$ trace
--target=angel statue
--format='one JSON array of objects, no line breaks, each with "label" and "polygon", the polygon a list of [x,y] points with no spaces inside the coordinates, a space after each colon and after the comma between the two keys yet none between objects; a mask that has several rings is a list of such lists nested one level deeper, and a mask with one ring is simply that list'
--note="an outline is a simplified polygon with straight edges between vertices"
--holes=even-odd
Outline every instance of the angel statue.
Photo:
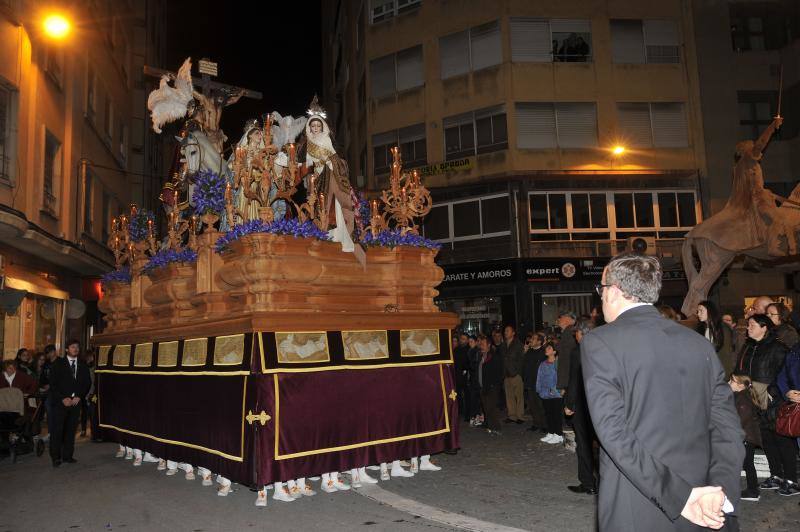
[{"label": "angel statue", "polygon": [[[165,124],[184,117],[187,113],[188,106],[193,99],[193,91],[191,71],[191,58],[187,58],[182,65],[175,76],[165,74],[161,78],[158,89],[152,91],[148,97],[147,106],[151,113],[152,127],[155,133],[162,133],[161,127]],[[169,85],[169,81],[174,81],[174,87]]]},{"label": "angel statue", "polygon": [[[303,132],[307,121],[307,117],[301,117],[295,118],[290,115],[282,116],[277,112],[273,112],[270,116],[272,120],[271,133],[272,138],[273,150],[277,155],[274,159],[274,174],[281,183],[280,189],[288,189],[299,184],[299,172],[297,182],[290,183],[283,177],[288,175],[289,159],[287,153],[287,145],[296,142],[297,137]],[[283,203],[283,200],[278,200],[278,202]]]},{"label": "angel statue", "polygon": [[338,156],[333,146],[325,111],[321,108],[315,94],[308,111],[308,120],[305,127],[306,139],[306,166],[314,178],[315,185],[308,187],[311,180],[307,177],[306,188],[311,193],[324,194],[324,202],[320,206],[327,214],[333,206],[336,225],[329,233],[333,241],[341,243],[343,251],[355,253],[357,259],[363,264],[365,260],[363,248],[355,245],[351,236],[354,228],[355,216],[346,161]]}]

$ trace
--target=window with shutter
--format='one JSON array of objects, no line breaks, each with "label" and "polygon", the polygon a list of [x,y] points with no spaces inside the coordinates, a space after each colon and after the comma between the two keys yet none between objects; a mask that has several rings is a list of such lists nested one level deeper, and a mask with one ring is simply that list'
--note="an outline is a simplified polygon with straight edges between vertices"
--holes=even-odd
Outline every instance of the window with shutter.
[{"label": "window with shutter", "polygon": [[387,96],[394,93],[396,89],[395,76],[395,54],[390,55],[370,61],[370,66],[371,96],[374,98],[379,98]]},{"label": "window with shutter", "polygon": [[470,29],[471,62],[472,70],[478,70],[502,63],[502,47],[500,27],[498,21],[493,21]]},{"label": "window with shutter", "polygon": [[515,105],[517,128],[517,147],[524,149],[534,149],[555,148],[557,144],[556,125],[554,107],[553,103],[519,103]]},{"label": "window with shutter", "polygon": [[551,62],[553,58],[553,48],[548,20],[532,18],[510,18],[511,51],[513,62]]},{"label": "window with shutter", "polygon": [[653,146],[652,132],[650,114],[650,107],[648,103],[617,103],[618,127],[624,144],[633,147],[637,147],[644,148]]},{"label": "window with shutter", "polygon": [[688,147],[688,135],[684,107],[683,103],[651,103],[651,115],[653,134],[653,143],[655,147],[662,148],[681,148]]},{"label": "window with shutter", "polygon": [[598,142],[597,137],[597,124],[596,107],[594,103],[555,103],[558,145],[563,148],[579,148],[596,147]]},{"label": "window with shutter", "polygon": [[373,24],[379,22],[392,18],[395,14],[395,4],[394,0],[371,0],[371,21]]},{"label": "window with shutter", "polygon": [[401,51],[396,54],[396,67],[397,91],[401,91],[417,87],[422,86],[424,82],[423,65],[423,58],[422,45]]},{"label": "window with shutter", "polygon": [[610,22],[612,42],[612,54],[613,62],[618,64],[637,63],[645,63],[645,53],[644,40],[641,20],[633,20],[615,19]]},{"label": "window with shutter", "polygon": [[554,58],[554,61],[569,62],[586,62],[591,60],[592,51],[591,48],[591,24],[589,20],[580,20],[554,19],[550,21],[550,27]]},{"label": "window with shutter", "polygon": [[373,171],[375,175],[381,174],[389,172],[392,162],[392,156],[390,149],[398,144],[397,131],[391,131],[389,132],[373,135],[372,141],[373,151]]},{"label": "window with shutter", "polygon": [[400,129],[398,133],[402,159],[404,167],[409,168],[424,166],[427,162],[426,135],[425,128],[425,124],[423,123]]},{"label": "window with shutter", "polygon": [[463,74],[468,72],[470,68],[470,63],[469,30],[467,30],[441,37],[439,41],[441,69],[441,78],[444,79]]},{"label": "window with shutter", "polygon": [[475,155],[475,147],[473,113],[464,113],[464,114],[448,117],[443,120],[443,126],[445,138],[445,160],[451,160],[469,156]]},{"label": "window with shutter", "polygon": [[484,109],[475,112],[475,125],[477,149],[477,153],[484,153],[503,149],[507,148],[507,131],[505,111],[503,105],[491,108]]},{"label": "window with shutter", "polygon": [[646,47],[646,59],[648,63],[679,63],[679,38],[677,24],[672,20],[643,20],[643,30]]}]

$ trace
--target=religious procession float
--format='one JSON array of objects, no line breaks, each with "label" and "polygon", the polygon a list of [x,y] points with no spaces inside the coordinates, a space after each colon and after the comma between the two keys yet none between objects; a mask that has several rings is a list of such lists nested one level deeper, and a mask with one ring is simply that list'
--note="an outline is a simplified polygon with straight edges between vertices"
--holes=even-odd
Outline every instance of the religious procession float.
[{"label": "religious procession float", "polygon": [[395,148],[389,188],[370,202],[350,186],[347,163],[335,153],[325,115],[315,97],[305,118],[294,118],[272,113],[245,125],[244,134],[225,158],[219,120],[222,107],[241,96],[232,90],[195,91],[188,58],[177,74],[166,74],[148,102],[156,132],[168,121],[181,120],[179,171],[162,188],[162,223],[152,213],[134,206],[113,220],[108,244],[115,254],[117,268],[104,277],[101,304],[108,326],[92,339],[98,353],[97,408],[101,437],[169,461],[194,465],[250,487],[441,452],[458,446],[456,400],[453,381],[450,331],[458,321],[454,315],[440,312],[433,301],[444,272],[433,262],[439,246],[419,235],[416,221],[431,209],[431,197],[416,173],[403,171],[399,151]]}]

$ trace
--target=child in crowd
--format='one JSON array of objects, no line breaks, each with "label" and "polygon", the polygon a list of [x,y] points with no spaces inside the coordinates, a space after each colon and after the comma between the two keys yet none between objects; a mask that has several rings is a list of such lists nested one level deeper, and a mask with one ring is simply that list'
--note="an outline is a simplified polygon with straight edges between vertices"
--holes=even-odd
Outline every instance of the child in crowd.
[{"label": "child in crowd", "polygon": [[762,446],[758,410],[755,403],[757,396],[752,387],[752,382],[749,375],[742,373],[732,373],[729,384],[734,393],[735,405],[740,418],[742,427],[745,432],[745,439],[744,444],[746,452],[743,468],[746,474],[747,488],[741,492],[741,500],[757,502],[760,497],[757,475],[754,464],[754,448]]},{"label": "child in crowd", "polygon": [[558,365],[557,358],[558,354],[553,344],[548,342],[544,348],[546,359],[539,366],[536,383],[536,392],[542,400],[546,419],[547,433],[540,441],[550,444],[556,444],[563,443],[562,410],[562,390],[557,389],[557,371]]}]

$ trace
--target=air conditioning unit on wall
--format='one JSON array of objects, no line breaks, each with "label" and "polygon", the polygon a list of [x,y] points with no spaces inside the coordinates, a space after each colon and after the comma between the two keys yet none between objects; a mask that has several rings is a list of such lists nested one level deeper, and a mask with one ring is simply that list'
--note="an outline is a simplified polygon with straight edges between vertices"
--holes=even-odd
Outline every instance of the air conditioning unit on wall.
[{"label": "air conditioning unit on wall", "polygon": [[656,241],[655,237],[647,236],[634,236],[626,239],[626,251],[630,252],[639,253],[645,255],[656,256]]}]

